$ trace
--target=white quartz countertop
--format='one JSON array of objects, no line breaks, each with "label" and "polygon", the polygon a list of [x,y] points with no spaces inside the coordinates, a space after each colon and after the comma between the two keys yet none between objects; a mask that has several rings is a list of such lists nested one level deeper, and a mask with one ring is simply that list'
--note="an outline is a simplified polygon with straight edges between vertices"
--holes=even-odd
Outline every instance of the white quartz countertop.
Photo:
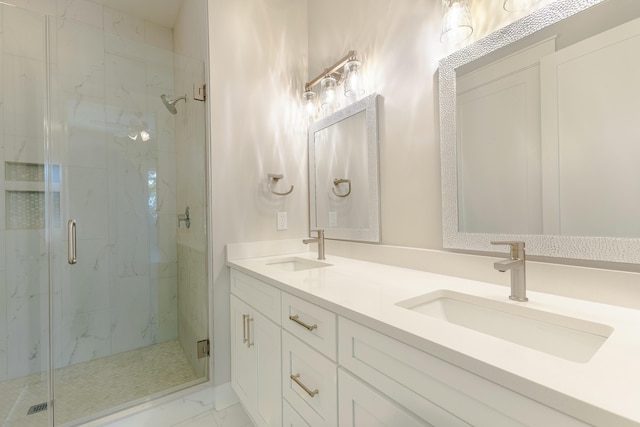
[{"label": "white quartz countertop", "polygon": [[[332,266],[300,271],[287,271],[267,264],[280,259],[295,257],[315,260],[315,253],[304,252],[289,255],[229,260],[228,266],[381,332],[586,422],[598,426],[640,426],[640,311],[529,291],[529,301],[522,303],[509,300],[507,287],[442,275],[327,255],[325,262]],[[592,358],[586,363],[574,362],[399,307],[397,302],[439,290],[449,290],[602,324],[612,327],[614,331]]]}]

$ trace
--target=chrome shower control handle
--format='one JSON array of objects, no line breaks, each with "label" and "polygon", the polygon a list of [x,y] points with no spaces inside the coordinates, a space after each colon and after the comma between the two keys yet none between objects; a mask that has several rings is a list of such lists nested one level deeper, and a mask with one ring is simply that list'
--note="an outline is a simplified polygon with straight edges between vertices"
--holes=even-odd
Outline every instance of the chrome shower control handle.
[{"label": "chrome shower control handle", "polygon": [[181,222],[184,222],[187,229],[191,228],[190,227],[190,208],[187,206],[184,214],[178,214],[178,227],[179,227]]}]

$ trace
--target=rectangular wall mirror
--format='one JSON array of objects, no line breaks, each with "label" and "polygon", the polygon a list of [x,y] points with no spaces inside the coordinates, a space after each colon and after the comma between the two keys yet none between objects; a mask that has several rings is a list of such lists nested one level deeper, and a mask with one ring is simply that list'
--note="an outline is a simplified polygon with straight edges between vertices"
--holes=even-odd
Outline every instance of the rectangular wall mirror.
[{"label": "rectangular wall mirror", "polygon": [[638,128],[640,86],[640,0],[558,0],[549,5],[442,60],[440,64],[440,97],[444,248],[495,251],[488,243],[492,240],[524,240],[529,254],[556,257],[634,263],[640,262],[640,132]]},{"label": "rectangular wall mirror", "polygon": [[310,205],[310,229],[324,229],[326,238],[345,240],[373,242],[380,242],[380,226],[378,132],[377,106],[379,95],[372,94],[312,124],[309,129],[309,183]]}]

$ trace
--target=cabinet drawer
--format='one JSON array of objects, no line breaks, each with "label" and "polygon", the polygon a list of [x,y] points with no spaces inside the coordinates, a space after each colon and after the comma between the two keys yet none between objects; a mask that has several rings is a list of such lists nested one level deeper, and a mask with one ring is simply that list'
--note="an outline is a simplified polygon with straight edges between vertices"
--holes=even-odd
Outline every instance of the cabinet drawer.
[{"label": "cabinet drawer", "polygon": [[263,314],[280,326],[280,318],[281,304],[280,297],[281,291],[276,288],[250,276],[232,269],[231,271],[230,282],[231,293],[258,310]]},{"label": "cabinet drawer", "polygon": [[378,391],[371,388],[340,368],[338,373],[339,379],[339,427],[411,427],[452,426],[455,424],[432,424],[418,418]]},{"label": "cabinet drawer", "polygon": [[283,292],[282,295],[282,322],[283,328],[287,330],[304,342],[308,344],[332,360],[336,361],[336,315],[328,310],[319,307],[313,304],[291,295]]},{"label": "cabinet drawer", "polygon": [[331,427],[337,424],[337,367],[334,363],[286,331],[282,333],[282,357],[283,395],[286,400],[307,423],[315,427]]},{"label": "cabinet drawer", "polygon": [[[382,391],[422,418],[428,420],[444,410],[471,425],[479,427],[552,426],[575,427],[586,427],[585,423],[448,363],[410,346],[349,320],[339,317],[339,364]],[[415,394],[422,398],[416,401]]]},{"label": "cabinet drawer", "polygon": [[283,427],[311,427],[311,425],[304,420],[289,404],[286,400],[283,400]]}]

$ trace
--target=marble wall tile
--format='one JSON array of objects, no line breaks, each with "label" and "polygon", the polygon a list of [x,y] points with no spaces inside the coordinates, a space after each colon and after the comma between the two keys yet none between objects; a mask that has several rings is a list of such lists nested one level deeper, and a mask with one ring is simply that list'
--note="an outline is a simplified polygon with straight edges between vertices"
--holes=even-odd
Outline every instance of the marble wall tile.
[{"label": "marble wall tile", "polygon": [[[177,261],[176,234],[176,227],[177,221],[176,214],[171,213],[159,214],[155,216],[150,223],[150,245],[151,262],[171,263]],[[184,223],[180,226],[184,228]]]},{"label": "marble wall tile", "polygon": [[[6,271],[6,233],[4,225],[4,221],[3,221],[0,230],[0,271]],[[0,280],[5,280],[3,275],[0,275]],[[4,214],[0,217],[4,220]],[[4,199],[4,197],[0,197],[0,199]],[[4,203],[0,203],[0,205],[4,205]],[[0,186],[0,190],[1,188],[3,186]],[[0,319],[2,319],[1,315]]]},{"label": "marble wall tile", "polygon": [[88,312],[77,312],[63,320],[62,337],[63,346],[62,351],[62,366],[83,362],[112,354],[111,343],[112,311],[108,309]]},{"label": "marble wall tile", "polygon": [[61,92],[74,100],[76,104],[87,98],[104,100],[105,92],[105,53],[104,49],[105,37],[103,32],[92,26],[75,22],[58,21],[56,51],[51,54],[57,59],[57,78],[54,82],[59,88]]},{"label": "marble wall tile", "polygon": [[104,7],[104,16],[105,48],[107,53],[123,56],[132,59],[139,59],[144,57],[144,20],[140,18],[129,16],[115,10]]},{"label": "marble wall tile", "polygon": [[169,28],[164,27],[154,23],[144,20],[144,44],[162,49],[168,52],[173,52],[173,31]]},{"label": "marble wall tile", "polygon": [[11,37],[6,37],[4,41],[3,50],[7,54],[42,61],[44,58],[45,36],[44,29],[44,17],[39,13],[34,12],[17,7],[5,7],[3,15],[3,26],[5,34],[11,34]]},{"label": "marble wall tile", "polygon": [[107,134],[114,132],[125,132],[120,126],[114,127],[109,125],[106,120],[106,111],[104,102],[97,99],[83,99],[79,101],[76,97],[62,94],[61,115],[66,126],[62,127],[59,135],[66,143],[64,147],[66,155],[66,164],[70,166],[85,167],[100,169],[107,169]]},{"label": "marble wall tile", "polygon": [[[68,286],[71,282],[71,266],[67,262],[67,242],[66,237],[63,241],[57,234],[63,233],[52,233],[51,247],[50,252],[51,261],[50,266],[50,274],[52,287],[50,291],[52,299],[51,327],[52,333],[51,337],[52,355],[53,363],[55,368],[59,368],[67,366],[64,360],[63,355],[67,347],[64,341],[64,333],[65,329],[64,320],[71,317],[65,314],[64,293],[68,291]],[[51,229],[61,232],[63,227]]]},{"label": "marble wall tile", "polygon": [[108,195],[109,205],[108,209],[109,217],[109,244],[111,249],[110,264],[110,270],[113,278],[119,278],[141,276],[149,276],[150,261],[149,256],[149,209],[148,170],[139,151],[134,150],[141,144],[133,145],[125,141],[112,141],[109,147],[109,190]]},{"label": "marble wall tile", "polygon": [[90,25],[102,30],[104,26],[104,18],[103,7],[100,5],[91,1],[85,0],[57,0],[56,6],[57,16],[63,21],[75,21]]},{"label": "marble wall tile", "polygon": [[176,259],[172,261],[168,262],[152,262],[150,269],[150,276],[153,281],[160,278],[177,277],[178,274],[177,269],[177,256]]},{"label": "marble wall tile", "polygon": [[178,256],[178,336],[187,358],[198,376],[206,375],[206,363],[197,358],[196,349],[193,343],[208,336],[207,309],[208,305],[205,256],[203,252],[185,245],[179,245]]},{"label": "marble wall tile", "polygon": [[[165,93],[172,97],[174,96],[173,91],[173,56],[173,52],[151,46],[147,46],[145,50],[147,71],[147,92],[149,96],[159,97],[161,94]],[[162,103],[155,102],[149,106],[152,111],[156,110],[153,106],[165,108]]]},{"label": "marble wall tile", "polygon": [[107,228],[109,224],[108,220],[107,173],[105,169],[97,169],[71,166],[65,169],[67,181],[66,185],[67,193],[63,201],[64,205],[68,206],[68,210],[77,221],[77,238],[83,240],[90,239],[107,239],[108,235]]},{"label": "marble wall tile", "polygon": [[177,277],[158,278],[157,285],[157,333],[154,342],[161,342],[176,338],[178,337],[177,298]]},{"label": "marble wall tile", "polygon": [[87,313],[102,310],[108,310],[110,305],[109,258],[108,240],[104,239],[78,239],[78,263],[69,268],[70,281],[63,283],[62,292],[64,303],[62,309],[64,318],[72,317],[78,313]]},{"label": "marble wall tile", "polygon": [[[157,179],[155,188],[157,200],[156,213],[161,214],[172,214],[176,220],[175,213],[184,213],[186,206],[177,206],[177,190],[176,186],[177,178],[175,152],[158,151],[158,162],[156,172]],[[174,221],[174,226],[178,223]],[[174,231],[175,233],[175,227],[172,227]]]},{"label": "marble wall tile", "polygon": [[44,163],[44,152],[41,140],[35,137],[30,137],[22,135],[10,134],[5,134],[4,137],[5,142],[4,157],[6,162]]},{"label": "marble wall tile", "polygon": [[6,286],[7,322],[8,374],[10,378],[16,378],[34,372],[38,372],[47,365],[48,307],[48,260],[44,232],[37,230],[11,230],[6,232],[7,254]]},{"label": "marble wall tile", "polygon": [[152,323],[150,281],[149,276],[134,276],[136,277],[112,278],[111,285],[111,318],[112,340],[112,352],[117,353],[152,344],[151,321]]},{"label": "marble wall tile", "polygon": [[[44,99],[44,66],[42,61],[11,55],[5,53],[3,58],[4,66],[3,84],[4,94],[4,124],[5,146],[14,145],[9,135],[35,139],[39,141],[43,141]],[[39,150],[42,151],[42,145]]]},{"label": "marble wall tile", "polygon": [[[7,312],[7,285],[6,270],[0,270],[0,381],[6,380],[8,377],[8,359],[7,336],[8,313]],[[2,243],[4,244],[4,239],[2,239]]]},{"label": "marble wall tile", "polygon": [[147,110],[146,83],[146,66],[142,55],[139,60],[117,55],[107,53],[105,66],[106,70],[106,90],[107,122],[111,124],[118,124],[124,126],[129,126],[132,119],[136,118],[135,114],[141,114]]},{"label": "marble wall tile", "polygon": [[52,16],[55,16],[56,12],[56,2],[49,0],[12,0],[8,2],[13,4],[19,8],[28,10],[40,14],[44,14]]},{"label": "marble wall tile", "polygon": [[[4,8],[7,6],[0,5],[0,129],[4,130],[4,103],[5,99],[4,86],[4,63],[3,59],[4,55],[4,51],[3,47],[4,43],[4,23],[3,25]],[[0,130],[0,147],[4,147],[4,143],[3,136],[4,132]]]}]

